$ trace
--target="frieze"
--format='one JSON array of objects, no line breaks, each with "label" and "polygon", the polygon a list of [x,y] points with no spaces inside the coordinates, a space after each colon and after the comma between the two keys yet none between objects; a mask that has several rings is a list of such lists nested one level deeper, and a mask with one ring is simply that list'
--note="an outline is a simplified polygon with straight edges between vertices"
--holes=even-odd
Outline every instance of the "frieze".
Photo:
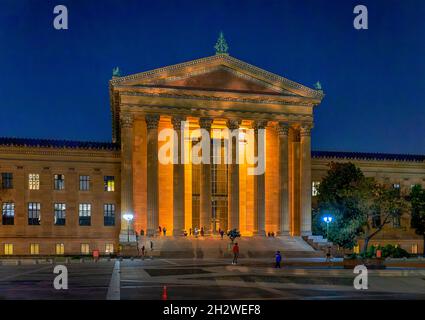
[{"label": "frieze", "polygon": [[[264,118],[270,121],[275,120],[280,120],[275,117],[281,117],[288,121],[295,122],[303,122],[312,120],[312,115],[307,115],[297,114],[278,112],[269,112],[247,111],[237,110],[231,109],[227,109],[226,112],[228,114],[232,113],[233,114],[238,115],[242,118],[247,120],[252,119]],[[143,112],[144,109],[149,110],[153,112],[158,112],[162,114],[172,114],[176,112],[177,109],[179,112],[186,111],[186,116],[198,116],[203,115],[214,116],[213,113],[214,111],[222,115],[223,109],[217,108],[206,107],[189,108],[185,109],[167,105],[161,106],[145,106],[137,104],[127,104],[126,107],[134,107],[139,109]],[[222,117],[218,115],[214,117]],[[137,113],[137,110],[133,111]]]},{"label": "frieze", "polygon": [[268,104],[291,105],[312,107],[314,104],[310,102],[294,102],[284,101],[272,99],[256,99],[240,98],[222,97],[218,97],[202,95],[175,94],[163,93],[151,93],[128,91],[122,91],[121,94],[129,96],[141,96],[154,97],[177,98],[181,98],[195,100],[219,101],[238,102],[247,103]]}]

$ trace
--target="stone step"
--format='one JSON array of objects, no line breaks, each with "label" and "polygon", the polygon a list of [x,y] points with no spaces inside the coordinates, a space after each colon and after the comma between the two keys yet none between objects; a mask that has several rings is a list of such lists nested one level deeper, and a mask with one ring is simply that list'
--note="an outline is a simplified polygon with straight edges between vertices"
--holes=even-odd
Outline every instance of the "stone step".
[{"label": "stone step", "polygon": [[[139,250],[144,245],[148,256],[154,256],[164,258],[224,258],[232,256],[232,245],[228,238],[221,239],[220,237],[182,237],[160,236],[152,238],[142,237],[139,241]],[[314,249],[300,237],[280,236],[282,237],[244,237],[234,240],[239,243],[240,256],[248,258],[259,258],[274,257],[275,252],[279,250],[283,256],[290,257],[319,257],[323,256],[323,252]],[[133,256],[138,254],[137,247],[123,246],[122,255],[129,256]],[[153,246],[153,251],[150,250],[150,244],[152,240]]]}]

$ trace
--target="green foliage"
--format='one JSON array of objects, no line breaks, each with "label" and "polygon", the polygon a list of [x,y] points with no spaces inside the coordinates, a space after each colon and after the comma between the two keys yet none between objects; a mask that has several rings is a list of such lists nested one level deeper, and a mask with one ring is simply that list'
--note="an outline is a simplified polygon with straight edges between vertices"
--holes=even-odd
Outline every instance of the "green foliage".
[{"label": "green foliage", "polygon": [[381,250],[381,254],[382,258],[402,258],[406,257],[406,258],[410,257],[410,254],[405,250],[398,246],[390,245],[392,244],[388,244],[385,246],[370,246],[364,254],[363,252],[360,256],[364,258],[372,258],[376,257],[376,254],[377,250]]},{"label": "green foliage", "polygon": [[411,227],[415,229],[416,233],[419,235],[425,236],[425,190],[419,185],[415,185],[412,189],[410,195],[410,199],[412,208],[411,213]]},{"label": "green foliage", "polygon": [[[317,233],[321,234],[334,243],[344,248],[352,249],[355,244],[357,236],[361,230],[362,223],[359,208],[359,197],[355,192],[359,186],[363,184],[366,179],[360,169],[351,163],[331,163],[327,175],[322,181],[318,188],[318,206],[313,212],[313,219]],[[329,227],[329,234],[326,236],[326,224],[323,220],[324,215],[331,215],[333,220]]]},{"label": "green foliage", "polygon": [[361,253],[360,252],[360,257],[363,258],[368,258],[366,259],[375,258],[376,256],[376,252],[378,248],[372,245],[373,246],[368,247],[367,250]]},{"label": "green foliage", "polygon": [[[327,176],[323,179],[318,189],[318,205],[313,214],[317,229],[331,241],[336,244],[342,247],[351,249],[359,236],[364,238],[365,246],[362,254],[366,256],[374,254],[368,251],[368,242],[387,224],[395,217],[399,217],[403,211],[407,207],[407,203],[400,193],[398,189],[389,188],[383,185],[378,184],[373,179],[365,177],[360,169],[351,163],[331,163]],[[330,214],[334,219],[329,227],[329,234],[326,236],[326,226],[322,221],[323,216]]]}]

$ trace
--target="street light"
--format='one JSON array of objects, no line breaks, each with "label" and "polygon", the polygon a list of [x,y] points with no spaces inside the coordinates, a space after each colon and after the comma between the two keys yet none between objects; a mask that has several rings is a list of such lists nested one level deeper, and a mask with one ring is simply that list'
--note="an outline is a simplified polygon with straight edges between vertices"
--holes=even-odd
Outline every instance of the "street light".
[{"label": "street light", "polygon": [[123,215],[123,218],[127,221],[128,231],[128,242],[130,242],[130,221],[132,221],[134,216],[130,213],[127,213]]},{"label": "street light", "polygon": [[324,216],[323,219],[324,221],[327,225],[327,230],[326,237],[328,237],[329,231],[329,225],[332,221],[333,220],[332,216]]}]

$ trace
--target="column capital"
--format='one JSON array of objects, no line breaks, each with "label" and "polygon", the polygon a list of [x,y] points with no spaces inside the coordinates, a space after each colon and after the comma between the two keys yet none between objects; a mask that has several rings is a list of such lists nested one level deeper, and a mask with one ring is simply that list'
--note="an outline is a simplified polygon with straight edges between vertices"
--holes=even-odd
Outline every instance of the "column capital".
[{"label": "column capital", "polygon": [[132,128],[134,119],[132,114],[127,112],[120,114],[120,122],[121,128]]},{"label": "column capital", "polygon": [[200,128],[208,130],[212,129],[211,128],[211,126],[213,122],[213,119],[211,118],[206,117],[203,117],[199,118],[199,124]]},{"label": "column capital", "polygon": [[171,121],[173,125],[174,130],[180,130],[181,128],[181,122],[186,120],[186,116],[182,115],[173,115]]},{"label": "column capital", "polygon": [[234,130],[239,129],[241,122],[241,120],[239,119],[228,119],[226,122],[227,127],[232,130]]},{"label": "column capital", "polygon": [[277,129],[279,136],[288,136],[290,125],[289,123],[285,122],[279,122],[277,126]]},{"label": "column capital", "polygon": [[268,120],[256,120],[251,123],[251,128],[255,130],[261,129],[265,129],[268,123]]},{"label": "column capital", "polygon": [[158,114],[146,114],[145,117],[146,122],[147,126],[147,129],[156,129],[158,126],[160,118],[160,115]]},{"label": "column capital", "polygon": [[311,130],[313,126],[311,123],[305,123],[300,126],[300,135],[303,136],[310,136],[311,134]]}]

